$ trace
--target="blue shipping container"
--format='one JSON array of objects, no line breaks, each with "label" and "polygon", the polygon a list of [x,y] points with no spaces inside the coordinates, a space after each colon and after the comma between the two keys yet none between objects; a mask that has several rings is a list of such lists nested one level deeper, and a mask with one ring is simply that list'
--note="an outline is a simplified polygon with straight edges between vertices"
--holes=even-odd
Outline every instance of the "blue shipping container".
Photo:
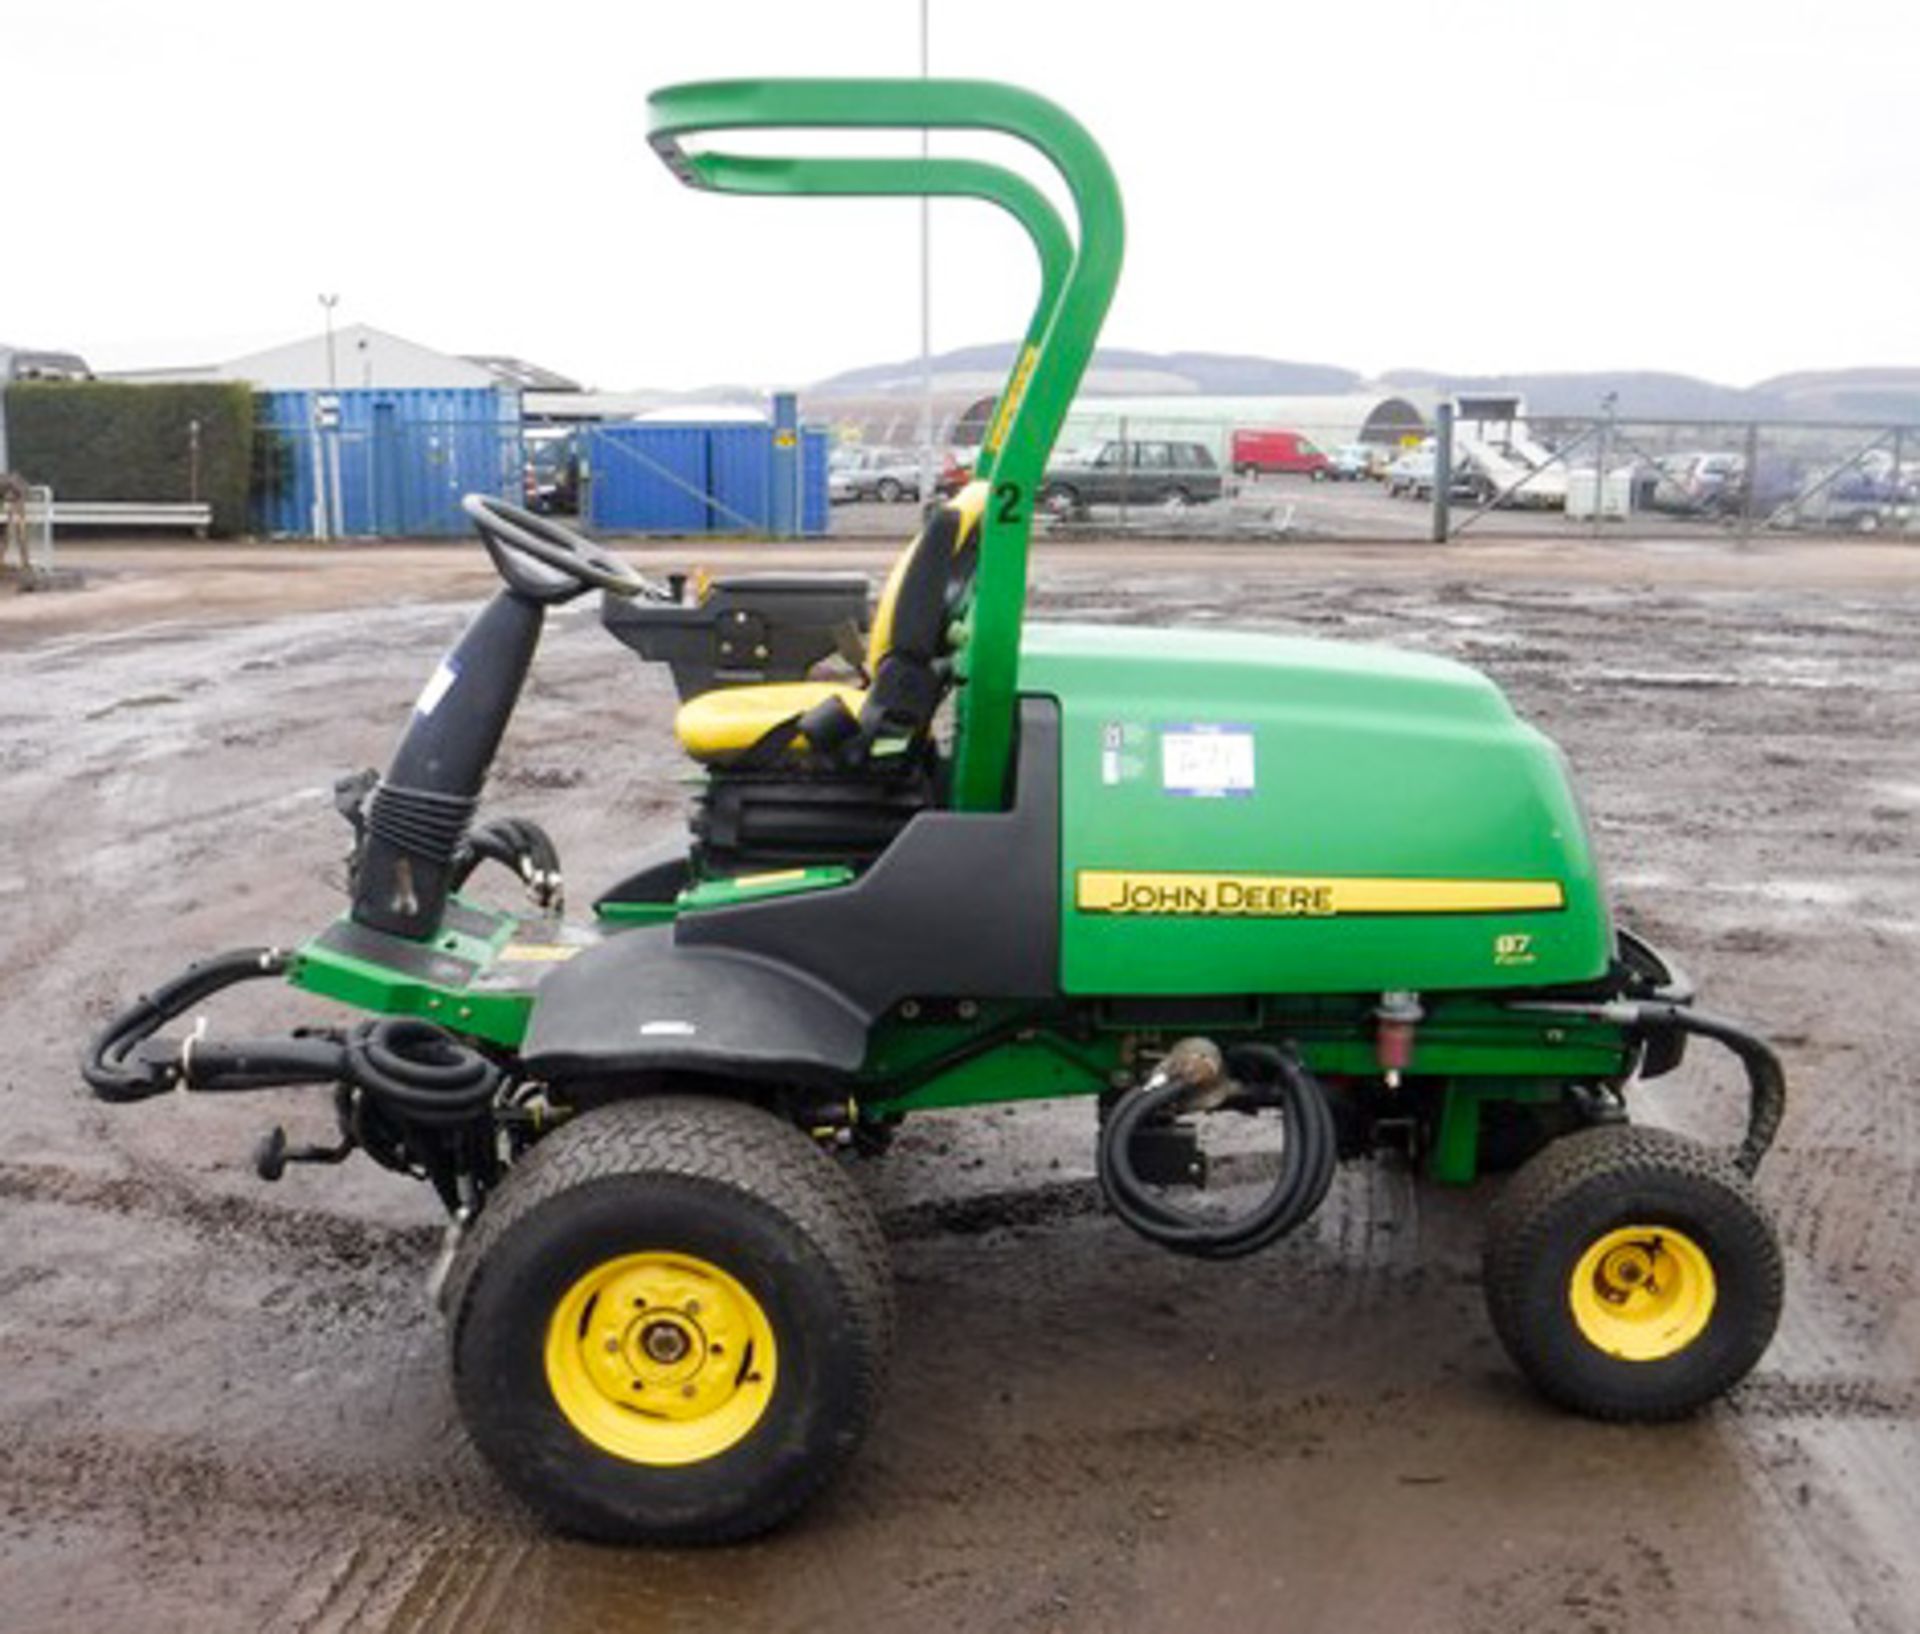
[{"label": "blue shipping container", "polygon": [[613,531],[700,533],[709,531],[708,427],[627,423],[591,426],[586,439],[589,493],[589,521],[595,529]]},{"label": "blue shipping container", "polygon": [[713,504],[709,529],[714,532],[771,532],[773,525],[771,494],[773,455],[773,432],[767,425],[716,425],[709,430],[709,481]]},{"label": "blue shipping container", "polygon": [[[453,536],[470,528],[459,502],[470,491],[519,499],[522,464],[519,395],[492,389],[420,389],[264,392],[256,395],[257,436],[271,440],[279,479],[269,491],[255,494],[255,530],[268,535],[312,537],[326,532],[355,537]],[[322,425],[316,418],[320,398],[337,401],[337,421]]]},{"label": "blue shipping container", "polygon": [[[589,472],[588,520],[594,529],[608,532],[736,535],[769,533],[772,523],[773,431],[765,424],[648,422],[597,425],[587,429],[585,443]],[[802,529],[811,535],[825,534],[828,525],[827,440],[823,432],[809,431],[803,437]]]},{"label": "blue shipping container", "polygon": [[828,483],[829,433],[823,429],[803,429],[801,435],[803,486],[802,491],[801,524],[803,533],[810,537],[824,536],[829,530],[830,512]]}]

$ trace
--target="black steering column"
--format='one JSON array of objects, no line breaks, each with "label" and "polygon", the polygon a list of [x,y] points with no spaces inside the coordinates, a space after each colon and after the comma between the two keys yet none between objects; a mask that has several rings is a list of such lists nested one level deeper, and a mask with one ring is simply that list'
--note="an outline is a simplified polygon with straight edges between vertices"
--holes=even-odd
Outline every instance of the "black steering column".
[{"label": "black steering column", "polygon": [[352,918],[369,928],[418,941],[439,931],[460,850],[484,782],[536,651],[547,608],[594,590],[622,597],[664,594],[616,556],[572,529],[490,496],[470,495],[463,502],[505,585],[480,611],[423,687],[386,772],[354,806],[359,836],[352,877]]}]

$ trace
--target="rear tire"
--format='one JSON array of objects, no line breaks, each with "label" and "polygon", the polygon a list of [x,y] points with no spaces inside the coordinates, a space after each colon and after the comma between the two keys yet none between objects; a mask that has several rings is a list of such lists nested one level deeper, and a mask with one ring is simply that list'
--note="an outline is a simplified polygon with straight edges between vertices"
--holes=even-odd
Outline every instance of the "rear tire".
[{"label": "rear tire", "polygon": [[895,503],[903,498],[905,491],[902,485],[893,478],[883,478],[876,484],[875,493],[878,500],[887,503]]},{"label": "rear tire", "polygon": [[1063,519],[1077,515],[1081,510],[1080,498],[1076,490],[1065,484],[1054,483],[1043,486],[1039,498],[1041,509],[1053,517]]},{"label": "rear tire", "polygon": [[1615,1125],[1560,1138],[1521,1167],[1489,1214],[1484,1261],[1485,1294],[1494,1329],[1516,1366],[1545,1397],[1577,1413],[1604,1420],[1661,1421],[1690,1415],[1740,1382],[1758,1362],[1778,1326],[1784,1274],[1777,1236],[1750,1185],[1726,1155],[1669,1131]]},{"label": "rear tire", "polygon": [[747,1104],[692,1096],[617,1102],[579,1117],[549,1136],[511,1172],[458,1253],[447,1285],[455,1393],[468,1432],[505,1483],[562,1532],[616,1543],[703,1543],[739,1540],[777,1525],[818,1493],[859,1445],[879,1397],[892,1335],[892,1297],[885,1246],[867,1202],[831,1159],[793,1127]]}]

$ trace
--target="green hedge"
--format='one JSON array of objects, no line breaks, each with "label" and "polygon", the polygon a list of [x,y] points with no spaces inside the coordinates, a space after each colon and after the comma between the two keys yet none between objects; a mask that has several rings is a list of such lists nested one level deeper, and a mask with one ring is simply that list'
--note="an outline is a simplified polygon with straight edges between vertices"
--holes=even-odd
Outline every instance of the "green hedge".
[{"label": "green hedge", "polygon": [[[9,463],[30,482],[51,486],[57,499],[151,501],[205,500],[212,504],[212,532],[223,535],[245,532],[254,452],[254,397],[246,384],[138,384],[103,382],[22,382],[5,387]],[[198,422],[198,459],[193,456],[193,422]]]}]

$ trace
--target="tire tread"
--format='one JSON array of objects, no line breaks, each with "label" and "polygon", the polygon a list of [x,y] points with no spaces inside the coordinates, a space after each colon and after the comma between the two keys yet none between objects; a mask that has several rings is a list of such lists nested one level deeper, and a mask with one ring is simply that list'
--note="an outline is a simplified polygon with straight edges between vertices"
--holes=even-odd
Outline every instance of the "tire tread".
[{"label": "tire tread", "polygon": [[1755,1303],[1770,1336],[1784,1293],[1784,1270],[1778,1242],[1751,1182],[1737,1167],[1731,1154],[1670,1130],[1635,1125],[1613,1125],[1558,1138],[1517,1170],[1488,1213],[1483,1261],[1484,1294],[1491,1322],[1505,1349],[1538,1390],[1556,1403],[1589,1417],[1615,1422],[1672,1420],[1687,1416],[1737,1380],[1729,1380],[1700,1399],[1685,1398],[1657,1405],[1626,1405],[1577,1392],[1568,1382],[1538,1364],[1528,1305],[1527,1272],[1546,1254],[1555,1226],[1553,1205],[1595,1181],[1630,1182],[1637,1178],[1676,1177],[1729,1194],[1763,1275]]},{"label": "tire tread", "polygon": [[760,1508],[747,1522],[731,1521],[676,1534],[675,1542],[731,1542],[772,1528],[823,1488],[862,1437],[883,1393],[895,1322],[889,1251],[874,1212],[851,1178],[796,1127],[749,1103],[709,1096],[665,1095],[614,1102],[563,1124],[517,1163],[459,1246],[448,1275],[444,1297],[457,1392],[464,1323],[494,1246],[557,1197],[603,1181],[645,1173],[703,1183],[755,1199],[791,1221],[818,1250],[857,1318],[853,1326],[862,1338],[851,1383],[859,1411],[838,1457],[817,1459],[806,1481],[790,1488],[777,1509]]}]

